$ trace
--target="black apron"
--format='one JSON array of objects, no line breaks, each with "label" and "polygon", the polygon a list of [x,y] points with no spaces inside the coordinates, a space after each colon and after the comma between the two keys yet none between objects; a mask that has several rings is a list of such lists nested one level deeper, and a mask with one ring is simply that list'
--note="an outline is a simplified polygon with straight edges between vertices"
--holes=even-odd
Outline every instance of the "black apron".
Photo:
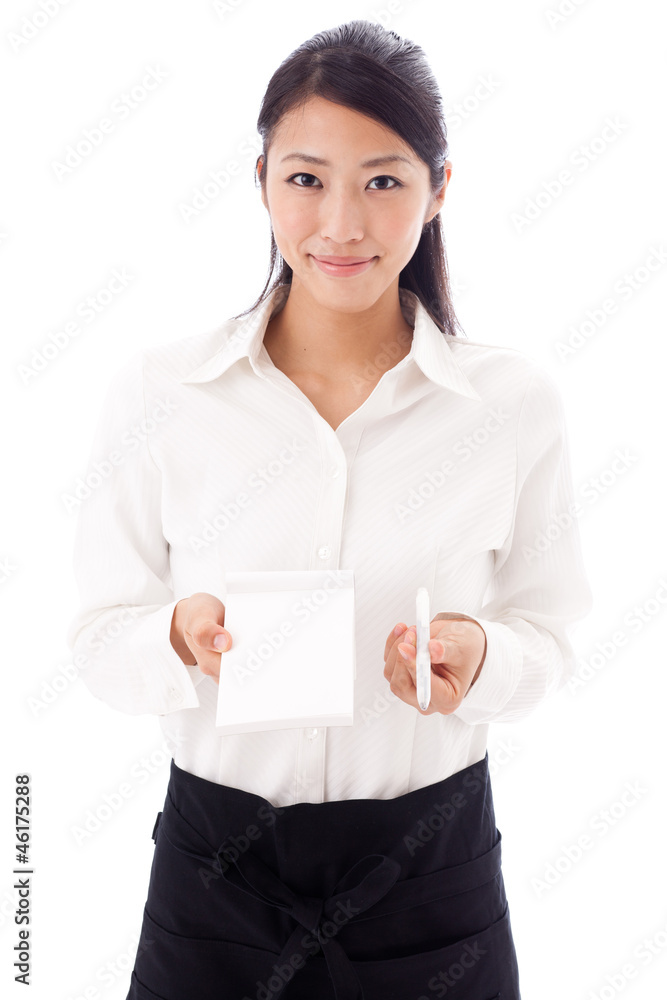
[{"label": "black apron", "polygon": [[501,866],[501,835],[496,826],[486,752],[484,759],[438,782],[391,799],[350,799],[275,807],[258,794],[205,780],[172,763],[164,807],[158,814],[153,832],[155,847],[140,939],[127,1000],[422,1000],[446,997],[455,1000],[520,1000],[518,969]]}]

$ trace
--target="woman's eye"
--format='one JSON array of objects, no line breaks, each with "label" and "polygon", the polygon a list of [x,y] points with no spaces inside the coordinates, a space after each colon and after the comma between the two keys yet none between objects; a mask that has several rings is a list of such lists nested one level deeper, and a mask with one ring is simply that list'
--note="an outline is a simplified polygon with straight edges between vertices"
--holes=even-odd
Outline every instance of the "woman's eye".
[{"label": "woman's eye", "polygon": [[[305,178],[303,177],[309,178],[316,179],[313,174],[305,173],[296,174],[291,176],[288,180],[288,182],[294,182],[295,178]],[[297,184],[296,186],[310,187],[314,185],[308,184]]]},{"label": "woman's eye", "polygon": [[[388,181],[392,181],[394,186],[402,186],[401,182],[397,181],[395,178],[384,175],[372,179],[371,183],[376,180]],[[391,188],[384,186],[377,190],[391,190]]]},{"label": "woman's eye", "polygon": [[[383,175],[373,178],[369,183],[373,183],[378,180],[383,181],[389,181],[393,182],[391,187],[385,185],[374,190],[390,190],[394,187],[401,187],[403,184],[394,178],[387,175]],[[310,178],[317,181],[317,178],[313,175],[309,173],[300,173],[291,176],[288,180],[288,183],[295,183],[295,178]],[[300,186],[305,188],[314,187],[315,185],[308,183],[305,184],[299,183],[295,186]]]}]

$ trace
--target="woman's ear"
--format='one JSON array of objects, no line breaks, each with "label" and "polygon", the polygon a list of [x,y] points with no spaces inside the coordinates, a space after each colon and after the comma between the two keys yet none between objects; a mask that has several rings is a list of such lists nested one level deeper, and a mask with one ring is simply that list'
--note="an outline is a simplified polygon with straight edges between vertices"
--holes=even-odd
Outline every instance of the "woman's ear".
[{"label": "woman's ear", "polygon": [[[261,154],[257,159],[256,164],[256,168],[258,176],[261,180],[261,174],[264,167],[264,159]],[[266,185],[262,183],[261,188],[261,200],[268,212],[268,204],[266,196]]]},{"label": "woman's ear", "polygon": [[428,209],[424,221],[424,226],[434,218],[441,209],[444,203],[446,190],[451,177],[452,169],[451,161],[446,160],[444,165],[445,169],[445,176],[442,187],[436,194],[432,194]]}]

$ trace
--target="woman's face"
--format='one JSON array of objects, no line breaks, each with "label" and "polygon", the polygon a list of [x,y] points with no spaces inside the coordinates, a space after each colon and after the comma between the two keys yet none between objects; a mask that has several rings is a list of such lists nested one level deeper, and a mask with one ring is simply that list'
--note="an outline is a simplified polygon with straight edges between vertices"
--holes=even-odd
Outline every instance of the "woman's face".
[{"label": "woman's face", "polygon": [[[293,269],[293,290],[301,283],[318,302],[330,308],[359,310],[370,307],[397,278],[416,250],[424,224],[437,214],[442,205],[451,170],[450,161],[446,163],[445,182],[437,197],[432,196],[428,167],[400,137],[373,120],[320,97],[312,97],[302,110],[293,110],[282,118],[269,153],[269,167],[261,200],[269,212],[276,243],[284,259]],[[314,258],[325,256],[374,258],[368,267],[356,273],[329,274],[320,268]],[[364,166],[366,160],[398,156],[406,159]],[[305,157],[315,157],[327,163],[314,163]]]}]

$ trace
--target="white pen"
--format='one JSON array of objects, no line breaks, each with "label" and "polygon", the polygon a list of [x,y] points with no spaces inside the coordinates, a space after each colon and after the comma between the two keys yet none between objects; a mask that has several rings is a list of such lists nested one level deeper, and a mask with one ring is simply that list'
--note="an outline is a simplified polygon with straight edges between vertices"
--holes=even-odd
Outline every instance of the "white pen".
[{"label": "white pen", "polygon": [[430,634],[430,606],[429,593],[425,587],[419,587],[416,596],[416,660],[417,700],[422,711],[428,708],[431,698],[431,659],[429,650]]}]

